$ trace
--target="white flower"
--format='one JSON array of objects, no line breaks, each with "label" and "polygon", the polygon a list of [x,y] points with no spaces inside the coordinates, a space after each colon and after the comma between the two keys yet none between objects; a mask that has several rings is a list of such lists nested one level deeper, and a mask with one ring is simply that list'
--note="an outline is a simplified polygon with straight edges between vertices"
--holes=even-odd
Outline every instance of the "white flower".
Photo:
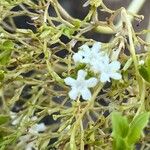
[{"label": "white flower", "polygon": [[39,123],[41,124],[36,124],[32,126],[29,130],[29,134],[30,133],[34,135],[38,134],[40,132],[45,131],[46,127],[44,123]]},{"label": "white flower", "polygon": [[38,150],[36,146],[36,141],[34,140],[33,142],[32,137],[31,135],[23,135],[25,136],[21,136],[19,139],[20,141],[17,146],[18,147],[24,147],[25,150],[33,150],[34,147],[34,150]]},{"label": "white flower", "polygon": [[25,150],[33,150],[31,149],[35,148],[35,141],[29,142],[31,139],[32,138],[31,135],[24,135],[23,137],[22,135],[19,139],[20,141],[17,146],[18,147],[24,147]]},{"label": "white flower", "polygon": [[[24,147],[25,150],[32,150],[34,148],[35,150],[39,150],[38,149],[36,146],[36,141],[31,139],[33,138],[32,137],[39,135],[39,132],[45,131],[46,127],[44,123],[38,123],[40,124],[36,124],[31,127],[28,132],[28,134],[24,135],[19,138],[19,142],[17,146],[20,147]],[[38,117],[32,117],[31,120],[34,120]]]},{"label": "white flower", "polygon": [[88,45],[85,44],[81,46],[79,51],[73,55],[73,59],[75,63],[84,63],[88,64],[93,65],[93,64],[95,61],[96,60],[100,60],[103,55],[102,51],[101,53],[100,51],[101,47],[101,43],[100,42],[96,42],[94,43],[92,48],[89,48]]},{"label": "white flower", "polygon": [[110,82],[110,78],[112,78],[116,80],[118,80],[122,78],[121,74],[117,72],[120,68],[120,62],[118,61],[112,61],[110,64],[108,55],[105,55],[104,59],[98,63],[96,68],[99,69],[100,75],[100,81],[102,82],[106,82],[106,81]]},{"label": "white flower", "polygon": [[10,116],[12,120],[11,124],[14,125],[18,125],[21,119],[21,115],[19,118],[17,115],[17,113],[11,111],[10,114]]},{"label": "white flower", "polygon": [[87,74],[84,70],[79,70],[78,73],[77,78],[76,80],[70,77],[68,77],[65,79],[64,80],[66,84],[71,86],[71,91],[69,93],[69,97],[74,100],[76,100],[78,96],[80,96],[81,95],[84,100],[89,100],[91,97],[91,93],[89,89],[87,88],[94,87],[97,83],[97,79],[93,77],[87,80],[85,78]]},{"label": "white flower", "polygon": [[140,60],[139,63],[139,65],[144,65],[145,61],[144,63],[144,60]]},{"label": "white flower", "polygon": [[36,148],[36,143],[34,141],[32,142],[27,143],[27,144],[25,148],[25,150],[33,150],[34,147],[34,150],[38,150],[37,146]]}]

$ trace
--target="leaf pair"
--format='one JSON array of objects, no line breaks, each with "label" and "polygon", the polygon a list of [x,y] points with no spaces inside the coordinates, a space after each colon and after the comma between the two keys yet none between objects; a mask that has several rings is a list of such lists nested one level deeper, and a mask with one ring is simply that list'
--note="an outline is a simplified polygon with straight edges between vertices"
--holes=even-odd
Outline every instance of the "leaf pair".
[{"label": "leaf pair", "polygon": [[150,54],[149,57],[148,55],[144,65],[140,66],[139,71],[140,74],[143,78],[144,79],[148,82],[150,83]]},{"label": "leaf pair", "polygon": [[113,112],[112,115],[112,125],[113,131],[112,135],[114,139],[113,144],[113,149],[116,150],[131,150],[136,142],[139,140],[141,133],[144,127],[147,125],[149,117],[149,113],[144,113],[139,115],[134,119],[133,119],[129,125],[127,118],[123,116],[119,113],[117,112]]}]

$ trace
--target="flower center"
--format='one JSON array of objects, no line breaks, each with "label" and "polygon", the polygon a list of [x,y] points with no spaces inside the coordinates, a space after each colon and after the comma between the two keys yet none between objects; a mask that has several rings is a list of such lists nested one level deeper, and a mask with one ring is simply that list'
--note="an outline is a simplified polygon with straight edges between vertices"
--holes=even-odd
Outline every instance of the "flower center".
[{"label": "flower center", "polygon": [[83,79],[83,81],[81,80],[79,81],[77,81],[76,86],[76,87],[78,90],[82,90],[85,86],[85,83]]}]

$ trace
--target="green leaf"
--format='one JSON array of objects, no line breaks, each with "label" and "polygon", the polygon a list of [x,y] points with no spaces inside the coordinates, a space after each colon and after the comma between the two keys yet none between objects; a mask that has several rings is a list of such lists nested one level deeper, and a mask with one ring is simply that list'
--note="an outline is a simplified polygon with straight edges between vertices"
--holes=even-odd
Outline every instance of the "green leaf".
[{"label": "green leaf", "polygon": [[127,140],[128,144],[132,145],[133,144],[137,142],[140,137],[141,133],[143,129],[147,124],[149,119],[149,113],[144,113],[142,114],[141,114],[134,119],[130,124],[129,132],[127,136]]},{"label": "green leaf", "polygon": [[143,65],[139,68],[139,72],[140,74],[143,78],[145,80],[148,82],[150,82],[150,56],[149,54],[146,58],[144,65]]},{"label": "green leaf", "polygon": [[10,117],[6,115],[0,115],[0,125],[1,125],[9,121]]},{"label": "green leaf", "polygon": [[4,42],[0,45],[0,52],[1,50],[0,55],[0,64],[2,65],[6,65],[9,61],[11,54],[12,51],[14,47],[14,43],[12,41],[8,40]]},{"label": "green leaf", "polygon": [[129,58],[127,62],[125,64],[122,70],[125,71],[130,67],[133,61],[132,58]]},{"label": "green leaf", "polygon": [[145,80],[148,82],[150,82],[150,70],[148,70],[145,66],[141,66],[139,69],[139,72],[140,74],[143,78]]},{"label": "green leaf", "polygon": [[113,112],[112,115],[112,123],[113,131],[112,136],[115,138],[119,136],[123,138],[125,138],[127,136],[129,128],[128,122],[127,118],[122,116],[121,114],[117,112]]},{"label": "green leaf", "polygon": [[11,54],[11,51],[5,51],[1,53],[0,56],[0,64],[3,65],[7,64],[9,62]]},{"label": "green leaf", "polygon": [[3,81],[4,77],[4,71],[2,70],[0,70],[0,82]]},{"label": "green leaf", "polygon": [[95,7],[99,7],[101,5],[102,1],[103,0],[90,0],[90,5]]},{"label": "green leaf", "polygon": [[69,38],[71,37],[71,34],[72,36],[75,30],[72,28],[71,28],[64,26],[62,29],[63,34]]},{"label": "green leaf", "polygon": [[4,42],[0,44],[0,51],[12,50],[14,47],[14,43],[12,41],[8,40],[4,41]]},{"label": "green leaf", "polygon": [[40,27],[38,31],[39,33],[39,37],[43,39],[44,38],[50,37],[50,38],[57,34],[58,33],[58,29],[50,26],[47,26],[45,23],[44,25]]},{"label": "green leaf", "polygon": [[150,54],[148,57],[147,55],[146,61],[146,65],[149,71],[150,69]]},{"label": "green leaf", "polygon": [[81,27],[82,22],[78,19],[76,19],[73,21],[73,25],[74,25],[76,29]]},{"label": "green leaf", "polygon": [[41,33],[40,38],[44,38],[48,36],[49,34],[50,36],[51,30],[45,30]]},{"label": "green leaf", "polygon": [[124,139],[118,136],[118,138],[117,136],[113,142],[113,150],[128,150],[127,147],[127,145]]},{"label": "green leaf", "polygon": [[8,49],[9,50],[14,48],[14,43],[12,41],[8,40],[4,42],[3,45],[5,48],[6,49]]}]

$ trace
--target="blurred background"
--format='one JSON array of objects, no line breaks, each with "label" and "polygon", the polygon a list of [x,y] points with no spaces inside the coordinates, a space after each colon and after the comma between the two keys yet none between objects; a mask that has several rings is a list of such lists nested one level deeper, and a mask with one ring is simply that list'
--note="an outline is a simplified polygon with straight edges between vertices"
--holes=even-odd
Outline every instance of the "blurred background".
[{"label": "blurred background", "polygon": [[[83,4],[88,0],[59,0],[59,2],[66,10],[70,15],[74,17],[79,19],[83,19],[86,15],[88,13],[89,7],[83,7]],[[142,22],[133,21],[133,26],[136,31],[141,31],[139,30],[147,29],[150,24],[150,15],[149,11],[150,5],[150,0],[140,0],[144,2],[143,6],[140,9],[138,13],[138,14],[146,16]],[[133,0],[104,0],[105,5],[109,8],[112,9],[118,9],[121,7],[123,7],[128,8],[130,4]],[[15,22],[18,28],[29,28],[34,30],[34,27],[28,23],[32,21],[31,20],[29,17],[25,16],[20,16],[15,18]],[[85,35],[88,37],[102,42],[108,42],[111,37],[110,35],[105,35],[92,32]],[[109,14],[105,13],[99,12],[99,18],[100,20],[104,20],[108,15]],[[21,8],[17,7],[13,9],[15,10],[19,10]],[[53,11],[53,10],[49,9],[49,10],[52,15]],[[144,36],[141,38],[145,38]]]}]

